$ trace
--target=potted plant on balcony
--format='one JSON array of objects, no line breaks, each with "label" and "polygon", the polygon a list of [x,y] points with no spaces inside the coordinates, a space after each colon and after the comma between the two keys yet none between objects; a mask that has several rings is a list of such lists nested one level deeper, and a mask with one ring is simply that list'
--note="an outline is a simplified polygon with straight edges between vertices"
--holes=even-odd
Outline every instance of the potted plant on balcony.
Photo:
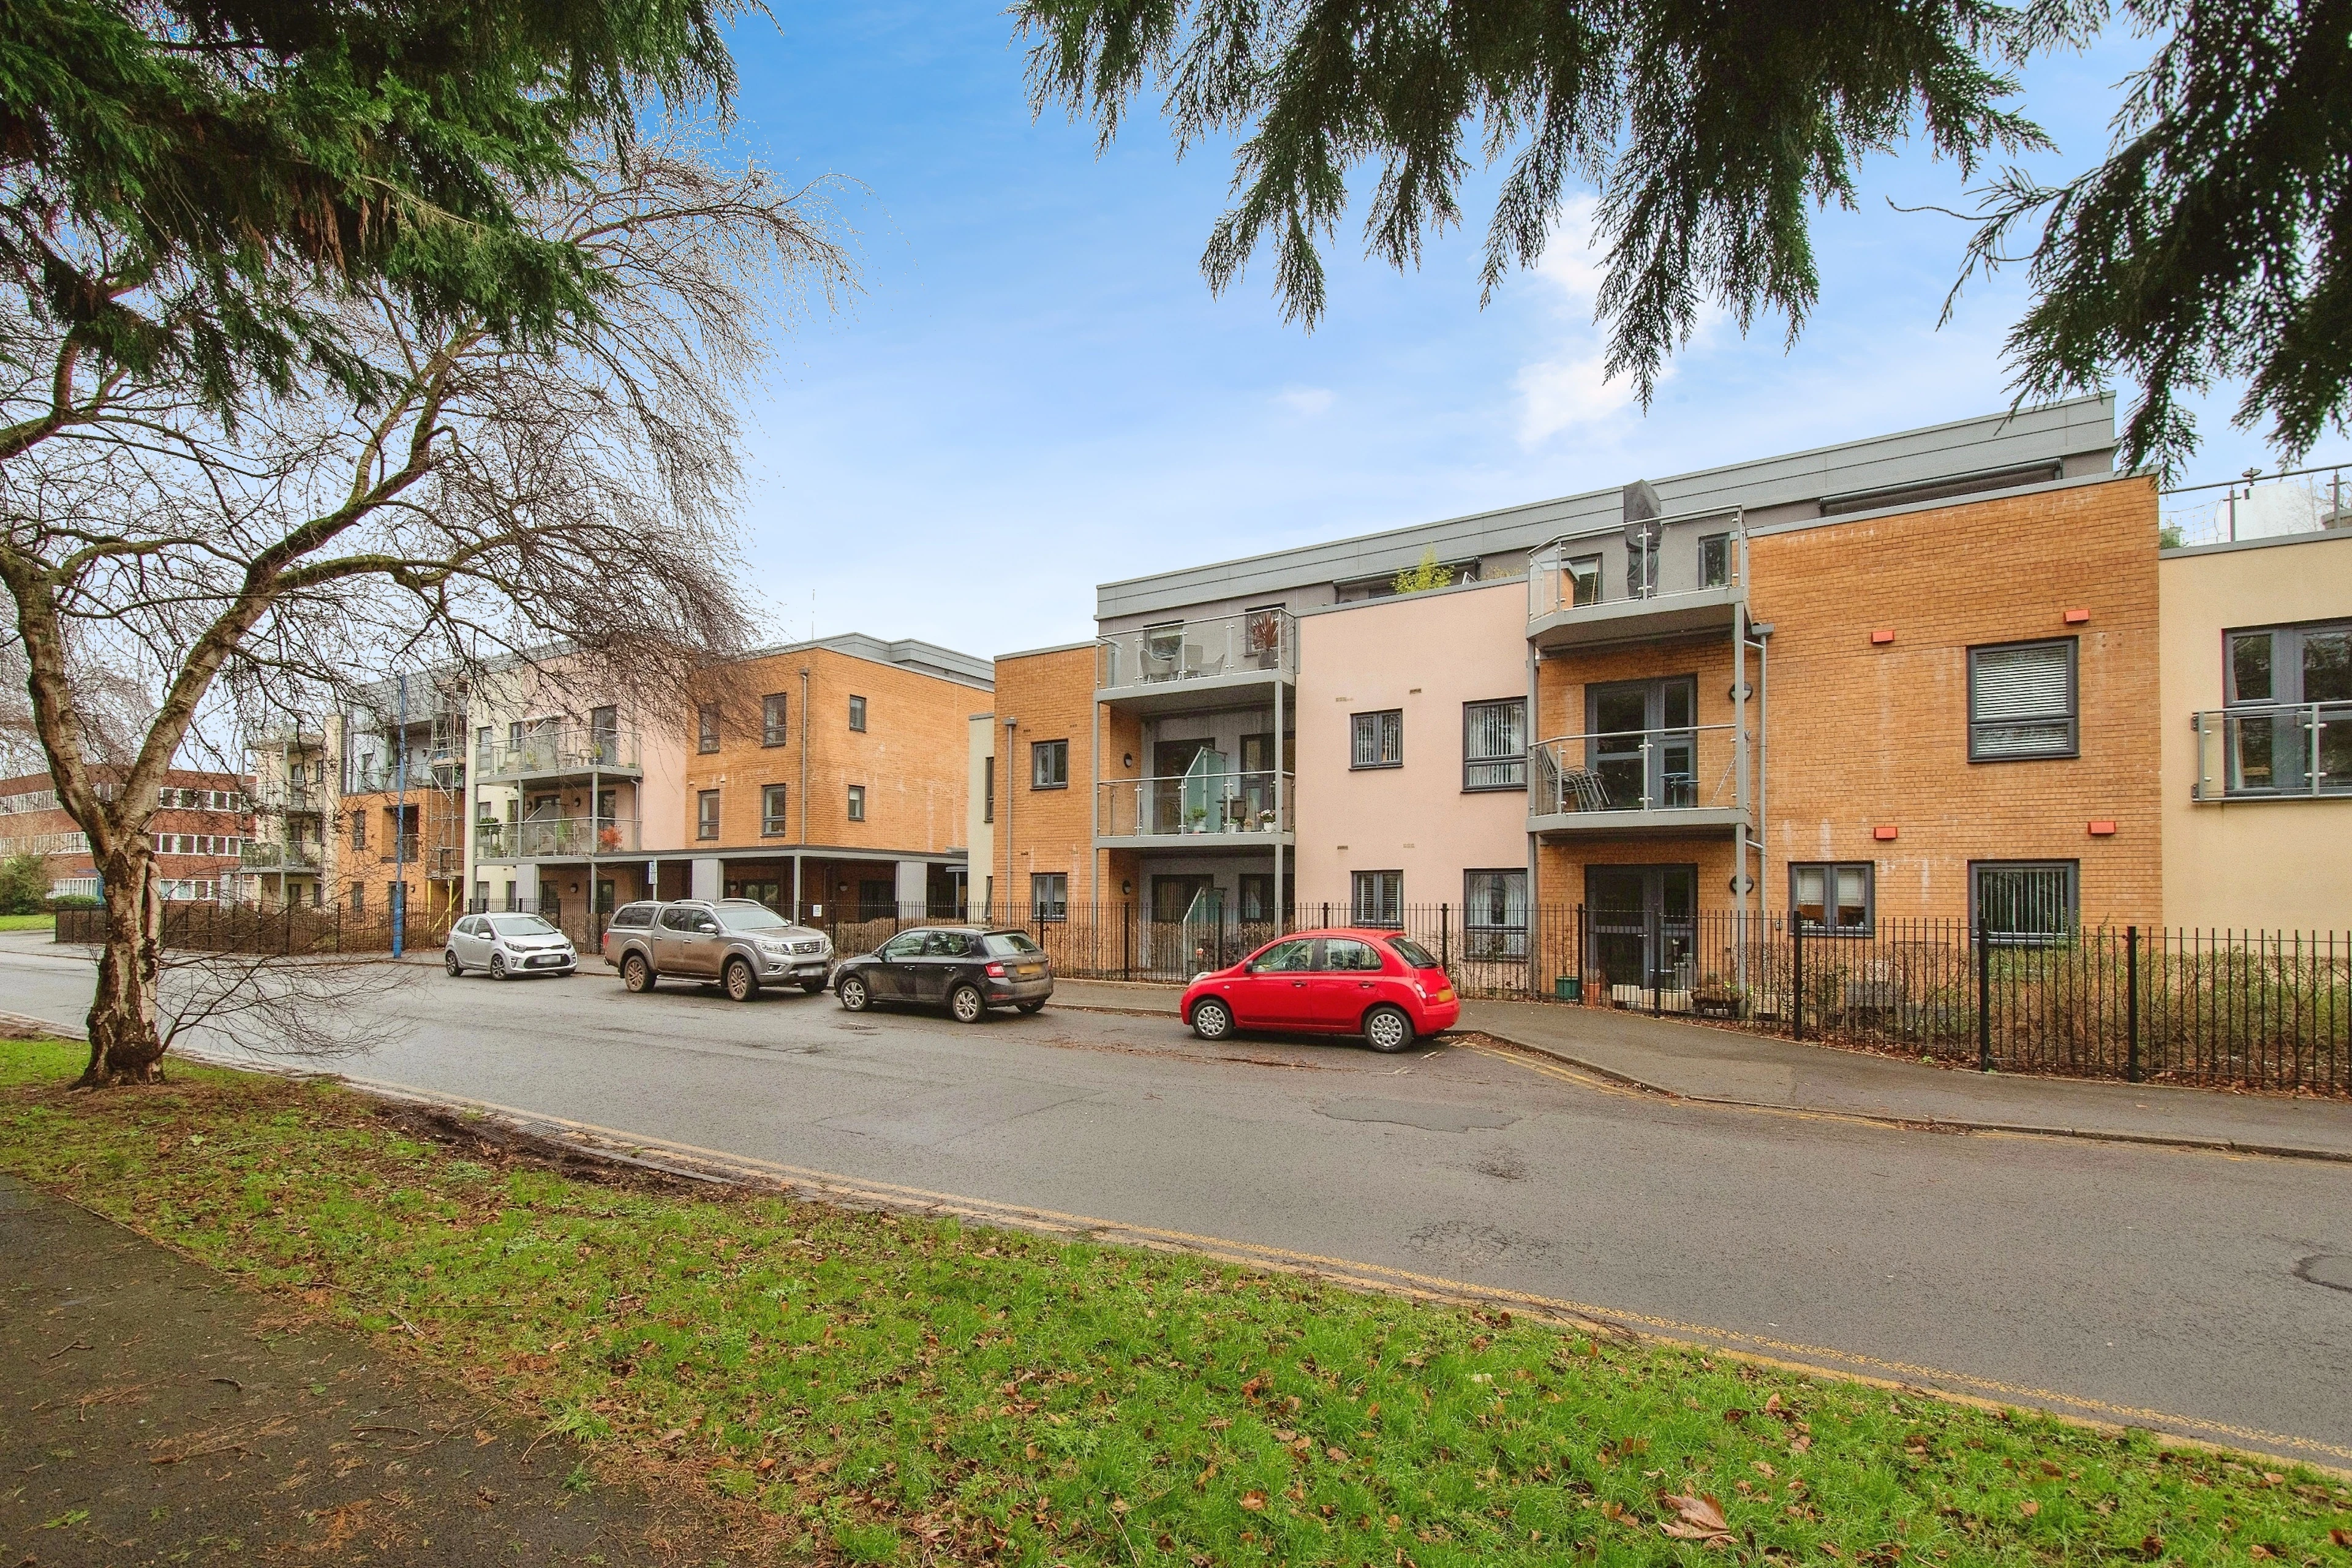
[{"label": "potted plant on balcony", "polygon": [[597,838],[600,852],[607,854],[617,853],[622,847],[622,836],[617,826],[609,825],[600,827]]},{"label": "potted plant on balcony", "polygon": [[1259,810],[1256,816],[1256,826],[1260,832],[1276,832],[1276,814],[1271,807],[1264,807]]},{"label": "potted plant on balcony", "polygon": [[1205,833],[1208,812],[1205,806],[1196,805],[1188,809],[1185,815],[1186,831],[1192,834]]}]

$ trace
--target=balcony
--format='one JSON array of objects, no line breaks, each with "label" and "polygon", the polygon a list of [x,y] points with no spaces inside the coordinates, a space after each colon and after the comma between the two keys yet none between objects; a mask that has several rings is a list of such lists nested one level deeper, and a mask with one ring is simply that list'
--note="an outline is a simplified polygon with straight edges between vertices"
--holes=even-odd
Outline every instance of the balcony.
[{"label": "balcony", "polygon": [[306,783],[291,783],[280,780],[263,780],[257,784],[253,796],[257,812],[274,815],[317,815],[327,809],[327,791]]},{"label": "balcony", "polygon": [[420,863],[420,836],[413,831],[390,837],[382,846],[379,858],[386,862],[396,862],[413,865]]},{"label": "balcony", "polygon": [[595,774],[621,777],[642,777],[640,741],[636,731],[587,727],[552,727],[525,733],[520,740],[476,748],[475,769],[478,783]]},{"label": "balcony", "polygon": [[452,750],[417,750],[409,755],[404,779],[400,773],[397,761],[370,754],[352,758],[345,768],[344,787],[345,794],[386,794],[463,788],[465,782],[465,765],[462,757]]},{"label": "balcony", "polygon": [[1641,837],[1738,828],[1748,820],[1738,765],[1738,735],[1730,724],[1587,733],[1543,741],[1530,750],[1529,832],[1555,837],[1572,836]]},{"label": "balcony", "polygon": [[271,842],[249,841],[241,847],[239,858],[240,868],[246,871],[315,873],[321,868],[320,847],[311,843],[283,844]]},{"label": "balcony", "polygon": [[1270,609],[1167,623],[1098,638],[1096,700],[1139,714],[1202,710],[1268,703],[1275,684],[1297,682],[1297,620],[1285,610]]},{"label": "balcony", "polygon": [[2199,803],[2352,797],[2352,701],[2301,704],[2251,704],[2196,713],[2192,720],[2197,737],[2198,767],[2191,798]]},{"label": "balcony", "polygon": [[1661,519],[1661,532],[1646,556],[1615,534],[1562,538],[1530,555],[1528,637],[1540,650],[1563,649],[1641,639],[1736,631],[1746,597],[1746,540],[1735,514],[1719,514],[1710,521],[1726,525],[1720,533],[1700,534],[1707,521]]},{"label": "balcony", "polygon": [[474,830],[477,859],[502,861],[574,858],[635,853],[640,847],[639,826],[637,819],[592,816],[478,823]]},{"label": "balcony", "polygon": [[1271,770],[1212,772],[1198,770],[1184,775],[1103,782],[1097,786],[1097,848],[1248,851],[1291,844],[1296,786],[1293,773],[1280,774],[1280,806],[1276,805],[1276,776]]}]

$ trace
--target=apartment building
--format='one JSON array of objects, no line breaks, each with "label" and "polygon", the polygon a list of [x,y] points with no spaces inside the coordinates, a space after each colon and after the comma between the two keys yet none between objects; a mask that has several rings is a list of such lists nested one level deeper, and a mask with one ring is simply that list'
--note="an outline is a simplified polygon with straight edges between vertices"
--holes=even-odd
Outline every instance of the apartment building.
[{"label": "apartment building", "polygon": [[2165,918],[2170,924],[2209,931],[2340,931],[2352,924],[2352,501],[2339,471],[2185,490],[2169,499],[2158,575],[2161,634],[2162,792]]},{"label": "apartment building", "polygon": [[339,857],[332,826],[340,820],[341,715],[331,714],[319,718],[289,717],[254,727],[247,740],[247,755],[253,777],[254,833],[240,853],[237,900],[278,908],[322,908],[338,884]]},{"label": "apartment building", "polygon": [[[2156,660],[2156,493],[2147,479],[2114,474],[2113,401],[2096,396],[1120,583],[1098,589],[1097,640],[999,659],[996,742],[1004,764],[992,859],[1040,919],[1071,904],[1127,905],[1198,951],[1197,929],[1260,927],[1292,911],[1390,923],[1411,906],[1443,906],[1495,953],[1528,956],[1527,911],[1541,904],[1586,907],[1591,965],[1615,976],[1673,968],[1701,910],[1796,917],[1832,931],[1914,914],[2046,926],[2081,919],[2154,919],[2160,905],[2156,716],[2147,692]],[[1392,578],[1431,554],[1454,568],[1452,586],[1398,595]]]},{"label": "apartment building", "polygon": [[664,897],[749,897],[811,921],[841,922],[917,913],[952,918],[967,909],[969,776],[973,707],[992,689],[991,662],[914,639],[885,640],[853,632],[759,651],[714,670],[702,684],[686,736],[681,854],[647,857],[647,885]]},{"label": "apartment building", "polygon": [[468,775],[467,744],[472,693],[467,680],[450,671],[427,671],[395,675],[360,692],[338,720],[340,786],[332,814],[324,818],[332,865],[323,879],[331,898],[347,914],[364,919],[388,919],[397,901],[416,929],[440,931],[465,904]]},{"label": "apartment building", "polygon": [[[243,851],[254,833],[250,780],[242,775],[211,771],[173,769],[160,787],[160,807],[151,825],[162,896],[168,900],[207,900],[234,896]],[[0,858],[36,854],[45,861],[52,897],[100,897],[103,881],[91,856],[86,834],[58,803],[52,777],[45,772],[0,781]],[[104,765],[95,769],[100,796],[110,799],[124,770]]]}]

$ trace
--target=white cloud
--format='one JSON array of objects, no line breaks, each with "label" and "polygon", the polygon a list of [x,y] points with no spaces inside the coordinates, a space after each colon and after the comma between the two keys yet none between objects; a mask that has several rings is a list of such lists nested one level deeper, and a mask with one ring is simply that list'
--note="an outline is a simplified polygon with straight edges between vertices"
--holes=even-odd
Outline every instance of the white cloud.
[{"label": "white cloud", "polygon": [[1573,195],[1564,203],[1545,249],[1532,271],[1534,275],[1589,316],[1604,274],[1603,256],[1596,247],[1597,198],[1589,193]]},{"label": "white cloud", "polygon": [[1633,392],[1629,378],[1608,379],[1602,374],[1606,356],[1597,349],[1590,353],[1566,356],[1527,364],[1518,371],[1514,383],[1519,396],[1519,438],[1523,446],[1533,447],[1561,432],[1612,416],[1633,401]]},{"label": "white cloud", "polygon": [[1319,387],[1290,386],[1276,394],[1276,400],[1296,413],[1310,416],[1322,415],[1334,404],[1336,395],[1331,389]]},{"label": "white cloud", "polygon": [[1518,437],[1522,447],[1535,447],[1560,434],[1609,417],[1633,402],[1633,392],[1629,379],[1604,375],[1606,354],[1591,315],[1604,275],[1603,257],[1593,243],[1598,201],[1591,194],[1580,194],[1565,202],[1545,252],[1532,271],[1550,298],[1563,333],[1554,353],[1522,365],[1513,381],[1518,398]]}]

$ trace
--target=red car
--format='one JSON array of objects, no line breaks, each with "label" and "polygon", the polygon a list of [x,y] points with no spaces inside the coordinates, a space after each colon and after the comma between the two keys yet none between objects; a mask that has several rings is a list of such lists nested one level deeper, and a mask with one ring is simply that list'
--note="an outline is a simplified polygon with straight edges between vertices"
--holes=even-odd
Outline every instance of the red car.
[{"label": "red car", "polygon": [[1391,1053],[1407,1050],[1418,1037],[1440,1033],[1456,1024],[1460,1007],[1451,983],[1437,959],[1419,944],[1395,931],[1349,928],[1296,933],[1270,942],[1236,965],[1197,976],[1181,998],[1181,1017],[1203,1040],[1221,1040],[1239,1029],[1360,1035],[1374,1050]]}]

